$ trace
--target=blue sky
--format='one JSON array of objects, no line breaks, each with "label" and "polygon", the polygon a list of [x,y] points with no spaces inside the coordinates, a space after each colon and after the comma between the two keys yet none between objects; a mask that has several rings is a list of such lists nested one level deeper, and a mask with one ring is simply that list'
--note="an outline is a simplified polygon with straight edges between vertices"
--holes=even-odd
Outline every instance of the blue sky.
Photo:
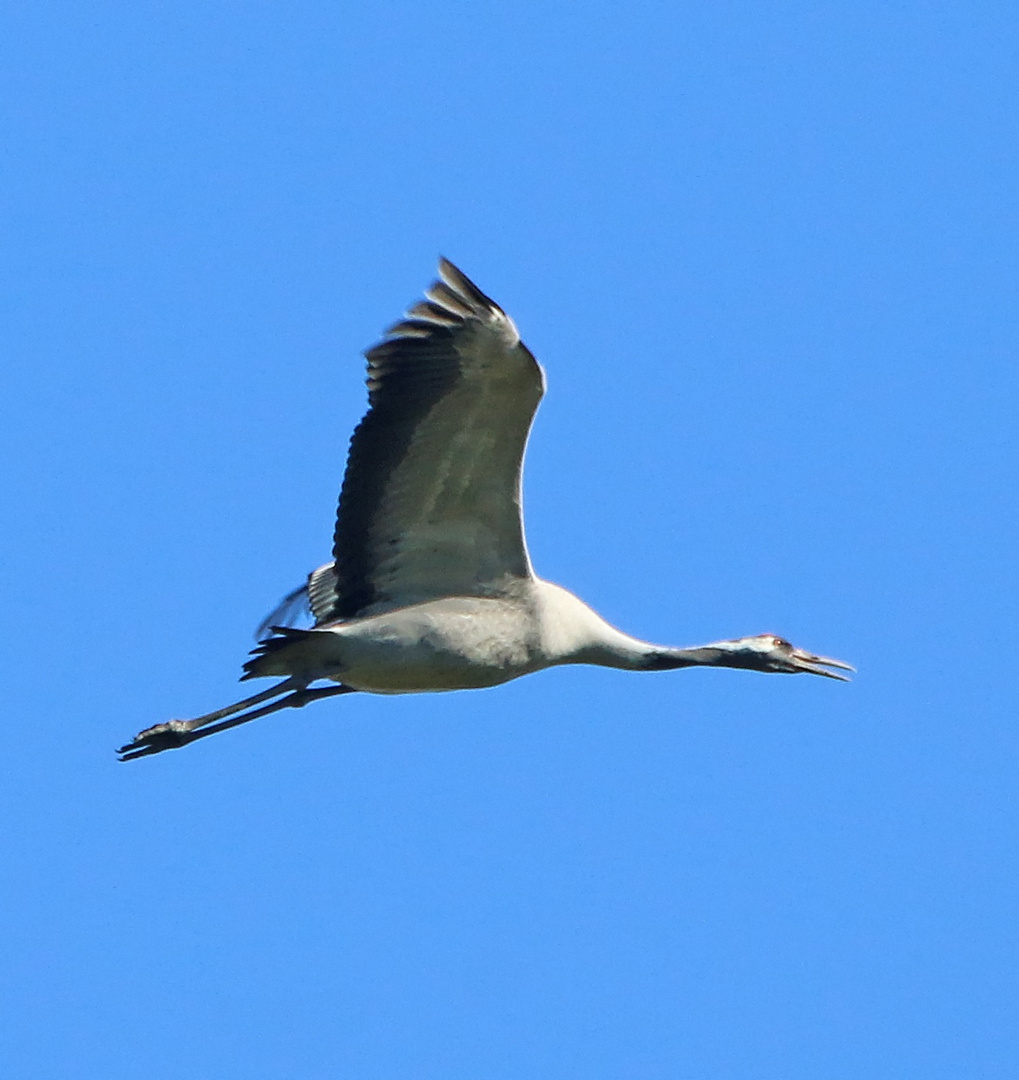
[{"label": "blue sky", "polygon": [[[4,599],[0,1065],[6,1077],[55,1078],[668,1078],[672,1080],[972,1080],[1017,1074],[1017,990],[1016,457],[1017,11],[1007,3],[537,4],[119,3],[15,3],[2,16],[0,213],[2,585]],[[231,701],[254,625],[328,551],[347,438],[365,406],[361,352],[429,283],[442,252],[511,312],[550,377],[526,469],[528,533],[535,565],[631,633],[676,645],[770,630],[860,666],[852,686],[721,670],[647,675],[579,668],[548,672],[493,691],[388,699],[357,695],[274,717],[171,754],[119,766],[112,750],[143,726]]]}]

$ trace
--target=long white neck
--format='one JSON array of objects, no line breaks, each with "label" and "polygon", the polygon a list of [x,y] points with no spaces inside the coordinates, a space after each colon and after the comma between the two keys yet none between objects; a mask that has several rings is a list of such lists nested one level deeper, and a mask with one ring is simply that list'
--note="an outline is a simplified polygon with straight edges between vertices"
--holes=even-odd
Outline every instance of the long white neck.
[{"label": "long white neck", "polygon": [[652,670],[718,663],[718,651],[708,647],[684,649],[655,645],[628,635],[612,626],[578,598],[563,588],[546,581],[536,580],[536,596],[541,634],[541,647],[548,664],[584,663],[630,670]]},{"label": "long white neck", "polygon": [[547,664],[564,664],[583,663],[630,670],[650,671],[699,666],[710,666],[767,670],[757,650],[745,647],[754,639],[723,641],[687,648],[658,645],[630,636],[612,626],[578,598],[560,586],[537,579],[535,596],[541,632],[541,648]]}]

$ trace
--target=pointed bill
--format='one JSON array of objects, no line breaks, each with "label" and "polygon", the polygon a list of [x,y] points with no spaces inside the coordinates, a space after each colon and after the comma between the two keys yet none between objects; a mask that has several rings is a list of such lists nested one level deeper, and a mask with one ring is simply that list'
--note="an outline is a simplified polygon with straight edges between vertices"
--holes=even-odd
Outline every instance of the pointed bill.
[{"label": "pointed bill", "polygon": [[798,671],[820,675],[842,681],[851,681],[849,677],[827,669],[831,668],[855,673],[856,669],[850,664],[828,657],[813,654],[800,649],[793,649],[790,659]]}]

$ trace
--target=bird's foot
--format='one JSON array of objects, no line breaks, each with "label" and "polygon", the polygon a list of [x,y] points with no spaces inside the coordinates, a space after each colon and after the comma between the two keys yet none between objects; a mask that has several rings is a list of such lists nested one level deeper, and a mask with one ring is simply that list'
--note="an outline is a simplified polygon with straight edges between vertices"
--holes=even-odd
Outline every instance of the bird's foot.
[{"label": "bird's foot", "polygon": [[149,727],[138,734],[131,743],[121,747],[116,752],[121,755],[120,761],[124,761],[178,747],[185,744],[187,740],[183,737],[190,732],[191,728],[187,721],[172,720]]}]

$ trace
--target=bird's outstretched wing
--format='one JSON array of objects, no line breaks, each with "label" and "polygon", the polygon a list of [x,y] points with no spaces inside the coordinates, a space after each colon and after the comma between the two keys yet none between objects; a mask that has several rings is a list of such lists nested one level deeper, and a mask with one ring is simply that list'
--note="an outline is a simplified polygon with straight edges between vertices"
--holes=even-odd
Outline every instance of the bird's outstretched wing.
[{"label": "bird's outstretched wing", "polygon": [[367,351],[370,409],[353,434],[338,509],[332,563],[320,568],[309,577],[309,585],[292,593],[276,612],[289,615],[288,608],[307,596],[318,625],[443,597],[501,595],[513,580],[531,574],[521,518],[521,476],[524,451],[533,416],[544,391],[544,374],[507,315],[452,264],[441,259],[438,280],[378,344]]},{"label": "bird's outstretched wing", "polygon": [[260,640],[275,627],[294,627],[301,623],[312,621],[317,625],[328,620],[328,616],[336,604],[337,592],[337,582],[334,564],[330,562],[319,567],[309,575],[306,583],[286,595],[273,611],[264,618],[256,630],[255,637]]},{"label": "bird's outstretched wing", "polygon": [[292,627],[306,621],[311,615],[307,583],[287,594],[280,602],[261,622],[256,629],[254,635],[257,640],[261,640],[270,633],[273,627]]}]

